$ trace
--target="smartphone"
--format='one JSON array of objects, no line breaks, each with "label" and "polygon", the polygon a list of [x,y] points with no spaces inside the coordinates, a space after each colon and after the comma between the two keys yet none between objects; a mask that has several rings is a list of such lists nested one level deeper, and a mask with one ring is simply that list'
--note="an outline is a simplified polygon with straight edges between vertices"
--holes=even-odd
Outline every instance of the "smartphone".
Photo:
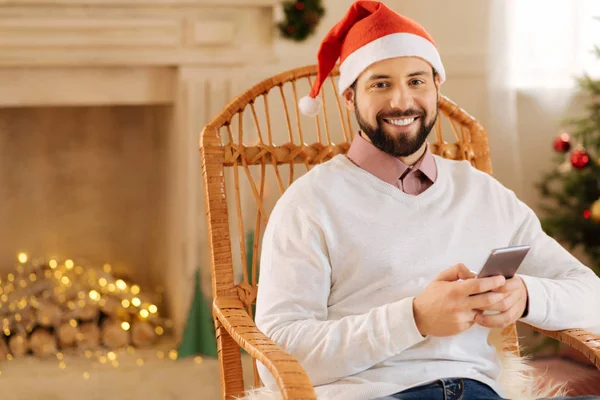
[{"label": "smartphone", "polygon": [[507,280],[513,277],[530,249],[530,246],[526,245],[521,246],[514,246],[496,249],[492,250],[486,262],[480,272],[478,273],[477,278],[481,278],[499,275],[503,275]]}]

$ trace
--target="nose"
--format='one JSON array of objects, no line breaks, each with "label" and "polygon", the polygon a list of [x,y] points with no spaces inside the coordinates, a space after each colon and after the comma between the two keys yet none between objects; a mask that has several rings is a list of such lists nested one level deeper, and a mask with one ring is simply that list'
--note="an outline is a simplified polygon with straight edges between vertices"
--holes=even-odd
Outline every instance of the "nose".
[{"label": "nose", "polygon": [[390,107],[393,109],[406,110],[414,108],[414,100],[412,95],[408,89],[403,87],[398,87],[393,91],[392,96],[390,103]]}]

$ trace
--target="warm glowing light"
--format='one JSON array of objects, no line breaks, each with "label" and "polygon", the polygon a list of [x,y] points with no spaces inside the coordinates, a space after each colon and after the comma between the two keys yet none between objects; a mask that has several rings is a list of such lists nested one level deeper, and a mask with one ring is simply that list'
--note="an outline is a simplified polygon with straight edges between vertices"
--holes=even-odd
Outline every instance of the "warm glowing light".
[{"label": "warm glowing light", "polygon": [[90,299],[96,301],[100,300],[100,294],[95,290],[91,290],[89,293],[89,295]]},{"label": "warm glowing light", "polygon": [[160,326],[157,326],[155,329],[155,333],[160,336],[161,335],[164,333],[164,329]]},{"label": "warm glowing light", "polygon": [[56,260],[50,260],[49,262],[49,266],[53,269],[55,269],[56,268],[58,264]]},{"label": "warm glowing light", "polygon": [[177,358],[178,352],[175,350],[173,349],[169,351],[168,355],[170,360],[176,360]]},{"label": "warm glowing light", "polygon": [[109,273],[111,272],[111,266],[108,264],[104,264],[103,267],[104,272]]},{"label": "warm glowing light", "polygon": [[158,309],[157,311],[157,306],[153,304],[150,304],[148,308],[149,311],[154,314],[157,313]]},{"label": "warm glowing light", "polygon": [[127,285],[123,280],[119,279],[116,282],[116,286],[121,290],[125,290],[127,287]]},{"label": "warm glowing light", "polygon": [[139,314],[142,318],[146,318],[150,315],[149,314],[148,310],[144,309],[142,309]]},{"label": "warm glowing light", "polygon": [[139,298],[135,297],[131,300],[131,303],[136,307],[140,306],[141,304],[141,300]]},{"label": "warm glowing light", "polygon": [[131,293],[135,294],[139,294],[140,290],[140,287],[137,285],[132,285],[131,288]]},{"label": "warm glowing light", "polygon": [[101,287],[105,287],[107,284],[107,280],[104,278],[100,278],[98,282]]},{"label": "warm glowing light", "polygon": [[130,328],[130,324],[127,322],[122,322],[121,324],[121,328],[126,331],[128,331]]},{"label": "warm glowing light", "polygon": [[25,253],[19,253],[17,257],[19,262],[23,264],[27,262],[28,258],[27,254]]},{"label": "warm glowing light", "polygon": [[124,308],[128,308],[130,305],[130,301],[127,299],[123,299],[121,303]]},{"label": "warm glowing light", "polygon": [[69,259],[65,261],[65,265],[68,270],[71,270],[74,266],[74,261]]}]

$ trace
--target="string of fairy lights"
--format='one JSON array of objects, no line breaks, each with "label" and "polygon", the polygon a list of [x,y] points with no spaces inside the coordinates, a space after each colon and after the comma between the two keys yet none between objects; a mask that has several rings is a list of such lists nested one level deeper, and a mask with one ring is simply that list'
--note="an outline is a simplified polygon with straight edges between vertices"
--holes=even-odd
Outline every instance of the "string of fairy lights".
[{"label": "string of fairy lights", "polygon": [[[135,364],[141,368],[145,363],[144,357],[136,356],[136,348],[128,339],[138,337],[139,347],[148,347],[171,330],[173,322],[160,316],[157,304],[162,301],[162,288],[157,288],[154,294],[142,292],[140,286],[113,277],[111,264],[105,264],[101,267],[83,266],[68,258],[61,263],[57,259],[44,260],[40,259],[30,260],[26,253],[19,253],[14,271],[0,279],[0,317],[4,338],[0,337],[6,351],[5,359],[11,362],[15,357],[5,343],[16,345],[12,349],[26,342],[28,336],[32,341],[37,330],[58,332],[58,328],[64,328],[64,332],[70,331],[76,332],[72,341],[65,341],[47,351],[36,353],[32,342],[26,352],[42,354],[47,357],[55,356],[60,369],[67,369],[65,354],[81,355],[100,364],[109,364],[116,368],[120,366],[119,356],[125,355],[130,358],[136,358]],[[98,339],[87,342],[83,328],[100,324],[102,319],[113,324],[110,334],[127,338],[127,345],[121,340],[112,340],[119,348],[100,347]],[[178,356],[176,348],[165,351],[159,350],[153,353],[158,360],[176,360]],[[39,335],[37,343],[44,339],[54,346],[56,337]],[[94,330],[88,329],[88,338],[96,338]],[[82,378],[90,379],[90,372],[84,370]],[[196,364],[202,363],[202,357],[198,356],[193,359]],[[25,354],[21,347],[20,356]]]}]

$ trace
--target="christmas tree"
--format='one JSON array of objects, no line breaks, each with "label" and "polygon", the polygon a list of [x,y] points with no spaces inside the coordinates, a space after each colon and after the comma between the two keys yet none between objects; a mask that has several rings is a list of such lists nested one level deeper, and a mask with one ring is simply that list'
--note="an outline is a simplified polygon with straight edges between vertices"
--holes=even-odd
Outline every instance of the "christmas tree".
[{"label": "christmas tree", "polygon": [[[586,115],[565,122],[571,128],[570,133],[563,133],[554,140],[554,148],[556,152],[556,168],[545,175],[538,187],[544,199],[542,207],[545,216],[541,220],[546,232],[571,250],[580,247],[589,258],[589,266],[600,276],[600,79],[594,79],[587,74],[578,80],[580,88],[591,96],[586,109]],[[596,56],[600,59],[600,47],[595,47]]]}]

